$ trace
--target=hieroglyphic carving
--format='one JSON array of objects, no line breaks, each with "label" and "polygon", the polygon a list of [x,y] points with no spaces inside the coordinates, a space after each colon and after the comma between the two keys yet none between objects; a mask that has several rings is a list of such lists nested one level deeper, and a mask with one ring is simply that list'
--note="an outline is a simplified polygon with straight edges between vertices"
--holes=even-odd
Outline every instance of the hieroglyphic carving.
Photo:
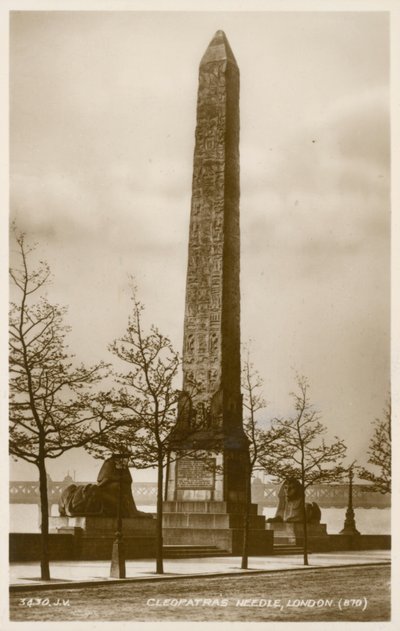
[{"label": "hieroglyphic carving", "polygon": [[[240,347],[239,328],[235,325],[239,317],[239,177],[238,128],[239,122],[238,105],[239,71],[226,39],[221,43],[224,48],[212,49],[212,45],[200,64],[194,159],[185,316],[183,358],[184,390],[190,391],[188,380],[196,383],[196,390],[193,394],[193,425],[209,424],[209,410],[212,397],[222,388],[222,380],[228,383],[232,380],[230,372],[240,370]],[[233,382],[235,388],[237,380],[235,375]],[[222,46],[218,39],[216,46]],[[224,358],[223,353],[230,355]]]}]

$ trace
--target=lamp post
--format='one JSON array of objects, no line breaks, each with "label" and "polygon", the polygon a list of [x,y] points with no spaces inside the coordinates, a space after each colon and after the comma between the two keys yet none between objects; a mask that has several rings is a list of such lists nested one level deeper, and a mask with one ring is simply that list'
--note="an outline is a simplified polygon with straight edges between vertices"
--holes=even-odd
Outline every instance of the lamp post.
[{"label": "lamp post", "polygon": [[352,486],[354,474],[353,473],[353,467],[354,463],[352,463],[349,468],[349,487],[348,506],[346,511],[346,515],[343,529],[340,532],[340,534],[349,535],[358,535],[360,534],[356,527],[352,499]]},{"label": "lamp post", "polygon": [[115,539],[113,543],[110,573],[110,577],[115,578],[126,578],[125,554],[124,545],[122,534],[122,483],[123,473],[129,463],[129,454],[122,453],[115,456],[115,466],[119,475],[119,487],[117,511],[117,529],[115,535]]}]

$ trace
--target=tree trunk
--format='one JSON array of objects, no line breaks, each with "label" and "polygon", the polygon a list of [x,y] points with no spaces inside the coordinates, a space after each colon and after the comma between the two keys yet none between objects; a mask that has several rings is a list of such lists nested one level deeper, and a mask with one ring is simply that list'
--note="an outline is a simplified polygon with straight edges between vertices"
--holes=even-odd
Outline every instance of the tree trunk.
[{"label": "tree trunk", "polygon": [[170,452],[167,453],[166,469],[165,482],[164,494],[164,498],[165,502],[167,500],[168,492],[168,484],[170,465]]},{"label": "tree trunk", "polygon": [[305,493],[305,489],[304,478],[302,481],[302,498],[303,520],[303,533],[304,537],[303,548],[303,555],[304,565],[309,565],[308,556],[308,540],[307,517],[306,510]]},{"label": "tree trunk", "polygon": [[246,477],[245,506],[244,520],[243,539],[242,558],[241,565],[241,569],[248,569],[248,550],[249,528],[250,515],[251,495],[251,471],[249,466],[248,473]]},{"label": "tree trunk", "polygon": [[48,502],[47,479],[46,467],[44,458],[40,458],[38,463],[39,475],[40,502],[41,516],[41,559],[40,563],[41,567],[41,580],[50,580],[49,553],[49,509]]},{"label": "tree trunk", "polygon": [[156,540],[156,573],[160,574],[164,574],[163,563],[163,536],[162,532],[163,510],[163,461],[161,457],[158,462],[158,471],[157,494]]}]

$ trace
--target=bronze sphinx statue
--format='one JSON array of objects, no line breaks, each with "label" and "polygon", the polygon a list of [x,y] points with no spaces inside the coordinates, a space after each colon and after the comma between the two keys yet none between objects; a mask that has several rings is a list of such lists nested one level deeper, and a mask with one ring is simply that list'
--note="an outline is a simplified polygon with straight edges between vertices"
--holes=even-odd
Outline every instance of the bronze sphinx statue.
[{"label": "bronze sphinx statue", "polygon": [[97,483],[84,485],[71,484],[62,491],[59,500],[59,512],[61,516],[91,516],[116,517],[118,510],[119,495],[121,483],[121,517],[126,518],[132,517],[153,518],[150,513],[139,511],[136,507],[132,492],[132,477],[128,467],[119,470],[116,466],[116,458],[112,456],[104,461],[97,478]]},{"label": "bronze sphinx statue", "polygon": [[[287,478],[280,487],[278,494],[278,506],[274,517],[267,519],[268,523],[279,522],[303,522],[302,491],[302,485],[296,478]],[[308,523],[320,523],[321,515],[321,511],[317,503],[314,502],[310,503],[306,503],[306,515]]]}]

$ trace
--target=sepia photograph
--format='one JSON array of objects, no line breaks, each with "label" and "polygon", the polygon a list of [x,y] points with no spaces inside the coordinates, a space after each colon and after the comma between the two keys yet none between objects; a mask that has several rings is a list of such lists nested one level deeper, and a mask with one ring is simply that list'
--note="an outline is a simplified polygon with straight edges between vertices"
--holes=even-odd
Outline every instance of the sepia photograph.
[{"label": "sepia photograph", "polygon": [[4,505],[9,507],[1,522],[8,576],[1,590],[10,594],[2,610],[5,628],[39,628],[73,622],[95,629],[99,623],[149,623],[156,627],[180,622],[233,623],[395,623],[396,604],[391,602],[392,520],[392,410],[398,410],[396,332],[391,326],[394,212],[391,176],[398,105],[393,105],[393,51],[398,17],[390,3],[275,3],[189,3],[83,2],[16,2],[1,11],[7,61],[2,95],[7,102],[8,192],[3,220],[4,319],[3,413]]}]

